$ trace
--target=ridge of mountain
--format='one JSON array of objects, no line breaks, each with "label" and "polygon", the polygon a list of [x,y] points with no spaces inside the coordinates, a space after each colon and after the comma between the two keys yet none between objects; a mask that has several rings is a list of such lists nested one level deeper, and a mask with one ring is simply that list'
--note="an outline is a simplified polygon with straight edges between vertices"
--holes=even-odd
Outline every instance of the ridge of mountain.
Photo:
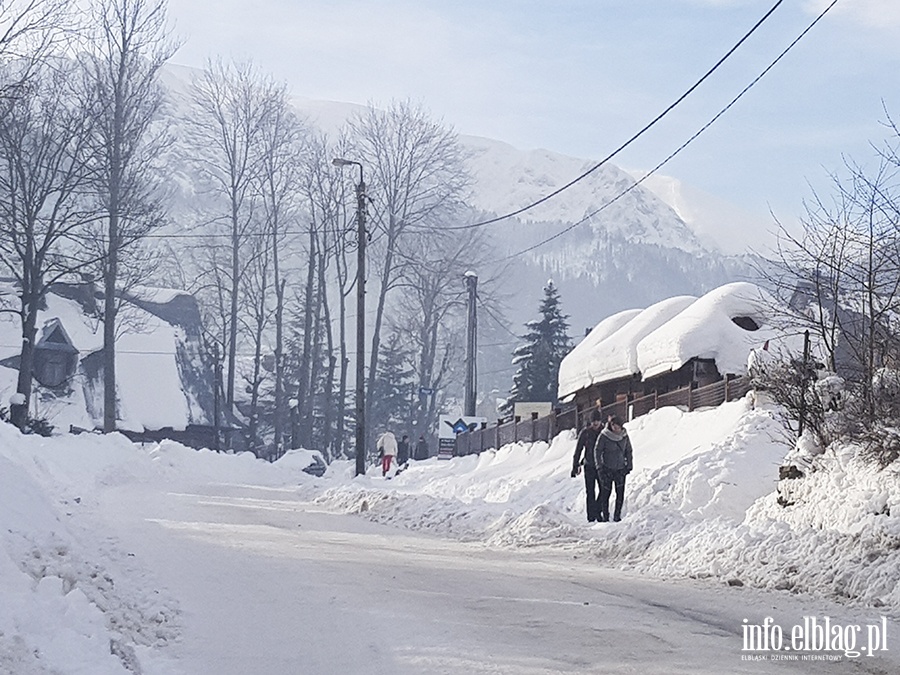
[{"label": "ridge of mountain", "polygon": [[[675,294],[699,295],[727,282],[747,279],[751,274],[748,237],[726,225],[729,211],[719,199],[719,209],[707,218],[704,214],[711,200],[691,201],[696,195],[676,179],[658,176],[635,186],[635,177],[610,162],[595,168],[596,161],[568,156],[544,149],[522,151],[500,140],[460,134],[473,178],[469,204],[487,214],[503,215],[535,202],[587,172],[586,176],[547,201],[518,215],[486,226],[500,251],[497,262],[506,262],[505,282],[507,323],[515,327],[534,317],[546,280],[552,276],[559,289],[574,332],[578,334],[611,313],[633,307],[644,307]],[[290,101],[311,126],[334,137],[345,121],[366,106],[293,96]],[[185,208],[201,213],[209,206],[203,194],[198,194],[187,166],[176,166],[172,178],[180,188]],[[163,84],[180,98],[187,92],[194,69],[169,65],[163,72]],[[190,114],[182,101],[171,108],[175,118]],[[505,327],[507,341],[512,335]]]}]

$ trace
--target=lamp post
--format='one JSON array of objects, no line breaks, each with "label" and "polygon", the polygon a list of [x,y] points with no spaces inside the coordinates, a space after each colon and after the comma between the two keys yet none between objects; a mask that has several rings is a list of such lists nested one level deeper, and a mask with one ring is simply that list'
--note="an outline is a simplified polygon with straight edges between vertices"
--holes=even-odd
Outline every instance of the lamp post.
[{"label": "lamp post", "polygon": [[356,350],[356,428],[355,441],[356,463],[356,475],[365,474],[366,439],[365,432],[365,258],[366,232],[365,228],[366,208],[366,198],[362,164],[357,161],[334,157],[332,164],[339,167],[354,165],[359,167],[359,181],[356,187],[357,201],[357,275],[356,279],[357,301]]}]

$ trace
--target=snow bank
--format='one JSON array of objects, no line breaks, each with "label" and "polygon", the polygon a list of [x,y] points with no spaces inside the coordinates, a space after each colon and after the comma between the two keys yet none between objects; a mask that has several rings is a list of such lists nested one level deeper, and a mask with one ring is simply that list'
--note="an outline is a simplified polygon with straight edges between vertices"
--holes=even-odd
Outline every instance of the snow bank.
[{"label": "snow bank", "polygon": [[317,500],[320,505],[361,515],[372,520],[493,545],[512,547],[559,547],[595,556],[605,563],[663,578],[708,578],[771,589],[792,590],[900,609],[900,505],[900,485],[894,472],[873,470],[852,457],[852,452],[820,460],[833,465],[804,480],[795,505],[784,509],[776,503],[777,470],[793,446],[771,409],[752,409],[750,397],[714,408],[687,413],[675,408],[662,408],[627,424],[635,450],[635,470],[628,479],[624,520],[620,523],[586,523],[583,480],[568,477],[576,438],[572,432],[563,433],[550,443],[519,444],[443,462],[436,459],[413,463],[410,469],[388,482],[370,476],[328,487]]},{"label": "snow bank", "polygon": [[147,489],[165,490],[197,480],[274,485],[311,483],[314,479],[301,471],[280,469],[246,454],[235,456],[195,450],[170,442],[142,447],[117,434],[103,436],[91,434],[50,438],[23,436],[7,424],[0,423],[0,598],[0,673],[84,673],[97,674],[139,672],[141,650],[164,646],[178,639],[180,620],[177,600],[161,591],[150,570],[142,569],[103,532],[87,527],[82,517],[96,509],[98,492],[123,486],[140,486]]},{"label": "snow bank", "polygon": [[0,672],[28,673],[59,672],[111,673],[136,672],[145,654],[178,640],[182,621],[177,601],[101,527],[106,490],[187,491],[209,483],[265,486],[287,491],[320,507],[394,525],[488,545],[517,548],[548,547],[596,557],[599,562],[662,578],[690,577],[826,596],[885,607],[884,613],[900,612],[900,483],[895,469],[879,470],[860,462],[852,448],[835,449],[813,458],[807,477],[788,482],[791,507],[779,506],[775,489],[779,466],[792,447],[770,409],[753,409],[750,398],[691,413],[664,407],[627,424],[635,450],[635,470],[629,475],[624,520],[619,523],[586,523],[583,480],[569,477],[575,434],[565,431],[549,443],[518,444],[450,460],[425,459],[385,481],[376,466],[366,476],[354,477],[353,462],[334,462],[321,480],[304,474],[299,456],[272,465],[250,456],[191,450],[173,442],[136,446],[120,435],[85,435],[50,438],[24,437],[6,424],[0,426]]}]

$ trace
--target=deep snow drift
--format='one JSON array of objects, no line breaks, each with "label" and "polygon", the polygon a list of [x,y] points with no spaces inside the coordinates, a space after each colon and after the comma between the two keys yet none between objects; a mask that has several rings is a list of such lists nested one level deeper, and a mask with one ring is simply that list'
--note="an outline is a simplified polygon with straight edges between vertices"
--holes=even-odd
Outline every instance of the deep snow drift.
[{"label": "deep snow drift", "polygon": [[317,503],[317,507],[450,537],[510,548],[548,547],[595,556],[599,562],[661,577],[711,577],[711,583],[741,584],[809,593],[881,607],[880,613],[895,616],[900,608],[900,506],[900,486],[895,469],[877,471],[858,462],[850,449],[825,454],[823,467],[792,486],[793,507],[778,506],[775,492],[778,466],[792,446],[770,410],[753,408],[750,397],[709,410],[685,413],[675,408],[664,408],[627,424],[635,449],[635,470],[629,477],[624,521],[589,525],[584,516],[583,481],[569,477],[575,435],[570,431],[547,443],[510,445],[478,456],[418,462],[386,482],[375,467],[367,476],[353,479],[351,463],[335,463],[321,480],[304,474],[290,456],[272,465],[254,458],[194,451],[173,443],[137,447],[120,436],[24,437],[7,425],[0,426],[0,672],[124,673],[128,664],[142,664],[145,672],[153,672],[146,655],[178,639],[182,620],[177,599],[160,592],[151,570],[144,569],[97,526],[103,492],[131,485],[144,490],[174,491],[199,480],[281,487]]}]

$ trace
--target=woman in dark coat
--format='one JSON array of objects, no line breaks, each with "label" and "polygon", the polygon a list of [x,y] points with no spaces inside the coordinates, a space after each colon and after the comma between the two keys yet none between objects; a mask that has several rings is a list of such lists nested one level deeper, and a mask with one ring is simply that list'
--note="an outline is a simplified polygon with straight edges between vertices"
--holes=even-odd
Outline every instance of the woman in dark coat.
[{"label": "woman in dark coat", "polygon": [[617,522],[621,520],[621,513],[624,500],[625,476],[633,469],[633,456],[631,443],[619,417],[613,417],[599,435],[594,448],[595,463],[599,474],[600,491],[599,502],[600,511],[599,520],[606,523],[609,519],[609,501],[614,483],[616,490],[616,496],[613,520]]}]

